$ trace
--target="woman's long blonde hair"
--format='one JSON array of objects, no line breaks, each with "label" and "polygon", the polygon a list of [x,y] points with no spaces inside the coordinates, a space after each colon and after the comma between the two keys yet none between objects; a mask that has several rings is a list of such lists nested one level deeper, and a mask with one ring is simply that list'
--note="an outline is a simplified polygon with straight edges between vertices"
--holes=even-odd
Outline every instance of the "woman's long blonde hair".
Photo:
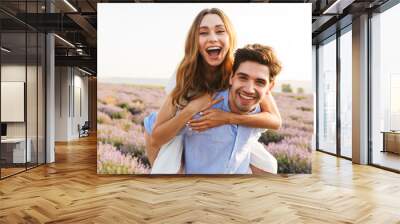
[{"label": "woman's long blonde hair", "polygon": [[[219,9],[215,8],[202,10],[196,17],[189,30],[185,44],[185,55],[178,67],[176,75],[176,85],[172,93],[172,103],[178,107],[184,107],[190,101],[205,93],[211,93],[225,89],[229,87],[229,77],[232,71],[233,57],[233,53],[236,43],[236,36],[234,32],[233,27],[227,16]],[[224,60],[215,73],[215,77],[213,82],[209,83],[206,78],[204,63],[207,63],[202,57],[199,51],[199,31],[200,23],[206,14],[215,14],[219,16],[223,22],[227,33],[229,37],[229,48]]]}]

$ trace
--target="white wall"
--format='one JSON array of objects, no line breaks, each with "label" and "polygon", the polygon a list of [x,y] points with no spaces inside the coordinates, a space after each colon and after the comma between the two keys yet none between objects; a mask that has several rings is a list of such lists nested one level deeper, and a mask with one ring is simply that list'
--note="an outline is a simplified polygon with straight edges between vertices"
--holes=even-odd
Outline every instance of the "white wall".
[{"label": "white wall", "polygon": [[[11,64],[7,65],[2,65],[1,68],[1,81],[18,81],[25,82],[25,79],[26,69],[25,65]],[[7,122],[7,137],[17,137],[15,138],[25,137],[25,126],[26,128],[25,122]],[[1,108],[1,110],[7,110],[7,108]]]},{"label": "white wall", "polygon": [[85,121],[88,121],[88,78],[86,77],[81,76],[82,72],[77,74],[77,70],[74,70],[75,75],[74,76],[74,98],[75,102],[73,110],[76,112],[74,114],[73,112],[72,127],[72,135],[76,137],[77,137],[79,133],[77,128],[78,124],[83,125]]},{"label": "white wall", "polygon": [[70,82],[70,78],[69,69],[66,67],[56,67],[55,70],[55,141],[68,141],[68,132],[69,124],[68,126],[69,108],[69,97],[68,95]]},{"label": "white wall", "polygon": [[[2,113],[18,113],[14,110],[19,110],[23,117],[21,122],[7,122],[7,137],[12,138],[24,138],[25,134],[29,140],[31,150],[32,160],[34,163],[38,158],[40,163],[44,163],[45,156],[44,127],[45,124],[43,108],[44,110],[44,86],[43,79],[44,75],[42,72],[41,66],[35,66],[15,63],[13,64],[2,64],[1,69],[1,82],[24,82],[26,85],[26,107],[24,99],[22,107],[16,109],[9,106],[4,106],[3,101],[2,103],[3,107],[1,109]],[[19,89],[20,93],[24,95],[24,89]],[[4,89],[2,89],[2,94],[7,94]],[[7,98],[7,95],[2,95],[2,99]],[[26,111],[26,121],[24,116]]]},{"label": "white wall", "polygon": [[368,164],[368,95],[368,78],[367,74],[368,68],[368,41],[367,37],[368,27],[368,15],[363,14],[359,17],[353,19],[352,28],[352,93],[352,162],[360,164]]},{"label": "white wall", "polygon": [[[11,64],[1,65],[1,81],[11,81],[26,82],[25,78],[26,74],[26,70],[29,74],[36,73],[36,67],[30,66],[25,67],[25,65]],[[25,130],[26,122],[7,122],[7,137],[25,137]],[[27,97],[27,103],[33,102],[32,98],[36,98],[36,89],[32,89],[28,88]],[[33,114],[27,113],[28,122],[33,120],[32,116]],[[1,110],[7,110],[10,108],[1,108]],[[32,125],[28,125],[28,128],[32,127]],[[28,137],[30,137],[29,134],[28,132]],[[31,80],[28,82],[32,82]],[[36,107],[36,103],[34,106]],[[29,91],[32,90],[33,92]],[[36,83],[33,84],[36,85]],[[36,114],[33,115],[36,116]]]},{"label": "white wall", "polygon": [[[46,163],[50,163],[55,162],[55,89],[56,91],[55,84],[55,43],[54,34],[50,33],[46,35],[46,75],[45,79],[46,85],[46,119]],[[46,7],[48,7],[50,12],[54,11],[54,7],[50,3],[50,1],[46,1]]]},{"label": "white wall", "polygon": [[[88,119],[88,78],[82,75],[85,75],[75,68],[69,67],[56,67],[56,78],[55,109],[56,130],[55,137],[55,141],[70,141],[79,137],[78,128],[78,124],[82,126]],[[81,114],[79,109],[79,107],[81,105]]]}]

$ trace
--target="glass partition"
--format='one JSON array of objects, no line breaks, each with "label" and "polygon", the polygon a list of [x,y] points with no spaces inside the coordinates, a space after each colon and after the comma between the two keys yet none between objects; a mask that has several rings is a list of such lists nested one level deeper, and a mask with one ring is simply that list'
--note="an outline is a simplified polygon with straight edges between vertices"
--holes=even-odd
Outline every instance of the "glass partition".
[{"label": "glass partition", "polygon": [[400,94],[400,64],[398,60],[398,52],[400,52],[400,34],[398,31],[398,21],[400,21],[400,4],[399,4],[379,14],[375,14],[371,19],[372,38],[372,55],[371,94],[371,114],[372,156],[371,154],[373,164],[400,171],[400,102],[398,98]]},{"label": "glass partition", "polygon": [[38,114],[37,108],[38,102],[37,103],[38,93],[37,83],[38,69],[37,65],[38,61],[38,47],[37,49],[38,41],[38,36],[36,32],[28,32],[27,36],[27,88],[26,101],[27,105],[26,109],[27,113],[27,150],[31,151],[30,155],[30,159],[27,164],[28,168],[32,167],[37,165],[38,149],[37,132],[38,122],[37,118]]},{"label": "glass partition", "polygon": [[37,68],[38,72],[37,77],[37,103],[38,101],[37,108],[37,132],[38,130],[37,137],[37,142],[38,152],[37,161],[39,165],[45,163],[46,154],[45,147],[45,99],[46,99],[45,95],[46,91],[45,90],[46,86],[45,81],[45,69],[46,61],[45,63],[46,57],[45,47],[46,41],[44,33],[38,33],[38,61]]},{"label": "glass partition", "polygon": [[340,142],[341,144],[340,149],[341,155],[348,158],[352,158],[352,37],[351,26],[349,26],[343,32],[340,37],[340,123],[341,121],[340,128],[341,128],[340,135]]},{"label": "glass partition", "polygon": [[318,146],[320,150],[336,154],[336,36],[333,36],[324,42],[320,44],[318,48],[318,111]]},{"label": "glass partition", "polygon": [[1,144],[2,178],[22,171],[26,169],[26,162],[31,162],[31,152],[29,146],[27,151],[26,132],[26,112],[25,108],[26,98],[26,79],[27,69],[26,62],[27,58],[26,37],[26,32],[12,33],[2,33],[1,36],[2,55],[1,58],[1,104],[0,108],[1,112],[1,121],[3,128]]},{"label": "glass partition", "polygon": [[[4,178],[41,164],[45,163],[45,64],[46,57],[45,46],[46,42],[44,34],[29,25],[14,18],[10,15],[0,12],[0,44],[1,48],[0,67],[1,94],[0,103],[1,138],[0,151],[0,178]],[[33,1],[5,2],[1,1],[0,7],[4,7],[10,10],[14,9],[16,13],[40,13],[44,12],[44,5],[45,1]]]},{"label": "glass partition", "polygon": [[[28,145],[27,150],[30,149],[31,155],[30,162],[26,163],[28,168],[34,167],[38,165],[39,153],[39,149],[38,144],[39,138],[38,134],[39,130],[38,110],[39,104],[38,100],[39,98],[39,71],[40,55],[39,46],[41,41],[40,39],[39,32],[37,30],[27,27],[27,72],[27,97],[26,101],[27,107],[27,143]],[[27,2],[26,12],[31,13],[40,13],[43,11],[42,6],[44,6],[38,2],[40,1],[34,1],[30,2]],[[38,17],[32,17],[31,21],[34,25],[38,23]]]}]

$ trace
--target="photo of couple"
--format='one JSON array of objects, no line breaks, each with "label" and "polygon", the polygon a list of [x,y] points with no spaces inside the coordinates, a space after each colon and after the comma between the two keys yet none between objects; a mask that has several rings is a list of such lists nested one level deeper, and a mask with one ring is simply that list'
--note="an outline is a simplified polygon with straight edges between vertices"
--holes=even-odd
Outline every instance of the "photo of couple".
[{"label": "photo of couple", "polygon": [[161,86],[138,82],[128,83],[133,80],[114,77],[101,79],[101,69],[99,69],[98,100],[98,165],[97,169],[99,174],[218,174],[311,173],[311,139],[313,132],[313,96],[299,86],[297,93],[293,93],[290,84],[282,84],[280,94],[271,93],[277,86],[277,79],[286,65],[278,56],[274,48],[267,44],[257,42],[247,43],[241,47],[236,47],[237,37],[233,24],[224,11],[219,8],[214,7],[201,9],[193,20],[187,33],[184,48],[184,54],[172,76]]}]

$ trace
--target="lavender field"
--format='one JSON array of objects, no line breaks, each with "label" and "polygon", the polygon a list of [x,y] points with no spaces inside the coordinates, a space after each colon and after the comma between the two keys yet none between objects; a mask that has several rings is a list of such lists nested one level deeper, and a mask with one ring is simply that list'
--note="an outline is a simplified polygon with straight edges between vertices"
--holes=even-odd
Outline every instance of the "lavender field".
[{"label": "lavender field", "polygon": [[[161,105],[165,94],[162,88],[119,84],[112,84],[98,83],[98,116],[97,120],[98,130],[97,170],[99,174],[146,174],[150,172],[149,162],[145,153],[143,132],[144,134],[143,121],[144,117],[153,111],[157,111]],[[311,138],[313,130],[313,95],[285,93],[274,94],[283,119],[283,125],[279,131],[267,131],[260,137],[259,141],[265,144],[265,148],[278,160],[278,173],[311,173]]]}]

